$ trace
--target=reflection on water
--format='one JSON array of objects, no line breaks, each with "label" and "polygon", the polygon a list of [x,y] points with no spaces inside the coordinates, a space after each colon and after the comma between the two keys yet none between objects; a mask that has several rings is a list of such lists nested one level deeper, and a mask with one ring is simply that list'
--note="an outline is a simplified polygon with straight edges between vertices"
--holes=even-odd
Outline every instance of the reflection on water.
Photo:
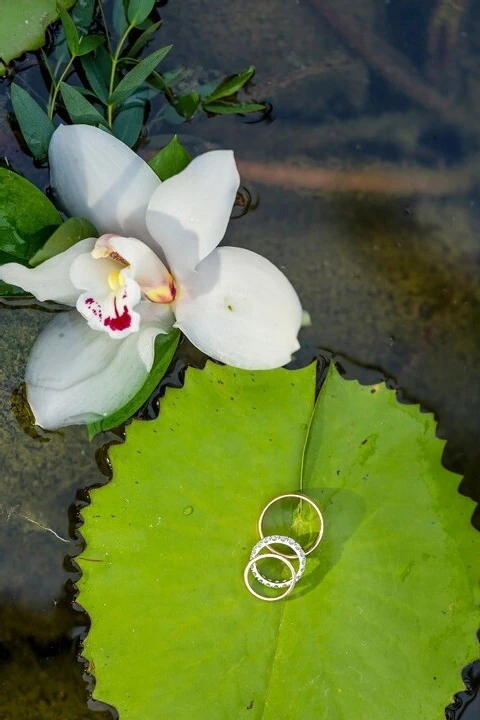
[{"label": "reflection on water", "polygon": [[[196,119],[187,126],[171,126],[159,119],[159,103],[152,108],[151,140],[144,153],[165,143],[175,131],[194,153],[219,146],[233,148],[249,176],[245,183],[255,200],[249,212],[231,224],[227,242],[259,251],[283,268],[297,289],[314,322],[303,334],[302,363],[322,348],[342,357],[349,376],[372,382],[383,374],[393,379],[404,397],[419,401],[438,415],[441,436],[448,439],[445,463],[466,475],[461,490],[479,502],[480,417],[480,291],[479,198],[477,189],[480,137],[480,5],[448,1],[381,3],[371,0],[338,0],[334,5],[322,0],[226,3],[221,0],[186,0],[161,7],[164,24],[159,44],[175,43],[168,62],[194,67],[193,81],[252,63],[258,66],[252,96],[273,102],[270,119],[256,125],[238,118]],[[112,717],[107,709],[88,707],[81,666],[74,661],[76,637],[84,631],[87,617],[71,607],[71,584],[76,571],[64,558],[79,551],[69,532],[67,510],[81,488],[105,480],[94,459],[100,443],[90,445],[84,428],[72,428],[56,433],[24,433],[20,387],[29,347],[51,314],[22,307],[0,313],[3,367],[0,409],[4,470],[0,511],[0,583],[2,684],[0,717],[81,720]],[[23,153],[7,122],[7,85],[0,100],[0,130],[3,152],[14,167],[44,188],[49,177]],[[479,698],[463,692],[458,699],[462,720],[478,717]],[[18,64],[19,76],[40,87],[38,68],[21,71],[33,62],[31,56]],[[471,684],[478,684],[478,667],[470,671]]]}]

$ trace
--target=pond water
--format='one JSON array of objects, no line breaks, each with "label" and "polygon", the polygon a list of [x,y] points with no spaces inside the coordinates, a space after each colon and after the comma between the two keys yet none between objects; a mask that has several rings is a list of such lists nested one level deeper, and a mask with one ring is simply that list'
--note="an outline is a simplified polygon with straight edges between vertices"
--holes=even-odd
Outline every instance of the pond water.
[{"label": "pond water", "polygon": [[[229,226],[227,241],[263,253],[288,273],[313,321],[302,333],[301,365],[319,354],[336,356],[348,375],[367,383],[386,376],[399,389],[402,398],[419,402],[438,416],[440,437],[447,439],[444,464],[464,476],[460,490],[480,503],[480,272],[480,198],[475,174],[480,164],[480,4],[449,1],[336,0],[335,5],[319,0],[285,0],[226,3],[222,0],[184,0],[159,7],[163,23],[156,45],[174,44],[164,68],[187,64],[193,85],[254,64],[257,70],[251,96],[272,103],[272,113],[258,124],[236,116],[209,118],[200,115],[188,124],[174,126],[159,118],[160,104],[152,106],[144,155],[167,143],[174,131],[193,153],[218,147],[233,148],[256,206]],[[31,432],[23,416],[21,388],[28,352],[40,329],[50,320],[52,311],[18,303],[1,305],[2,386],[0,403],[3,465],[0,511],[0,663],[0,716],[7,720],[108,719],[115,713],[90,701],[82,674],[85,668],[76,659],[77,643],[89,620],[71,601],[77,572],[68,558],[82,549],[76,530],[76,501],[85,499],[82,488],[106,481],[105,436],[89,443],[85,428],[75,427],[53,433]],[[0,131],[3,153],[13,167],[44,189],[49,175],[22,151],[9,121],[8,79],[0,88]],[[41,92],[42,82],[34,54],[16,62],[16,70]],[[471,720],[480,714],[480,696],[465,695],[453,717]],[[480,530],[480,512],[472,520]]]}]

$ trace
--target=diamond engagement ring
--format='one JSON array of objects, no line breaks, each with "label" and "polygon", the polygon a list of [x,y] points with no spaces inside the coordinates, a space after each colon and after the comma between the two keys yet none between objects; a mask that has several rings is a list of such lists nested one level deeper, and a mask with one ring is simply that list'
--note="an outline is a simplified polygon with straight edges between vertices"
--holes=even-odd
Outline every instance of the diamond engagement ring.
[{"label": "diamond engagement ring", "polygon": [[[295,585],[301,577],[305,569],[306,561],[306,554],[299,543],[290,537],[282,535],[273,535],[262,538],[253,548],[250,557],[250,561],[249,565],[252,573],[259,582],[264,585],[273,588],[286,588]],[[264,547],[270,550],[273,557],[278,557],[286,558],[285,554],[277,552],[269,546],[274,544],[286,545],[294,551],[293,557],[298,559],[299,565],[298,569],[291,579],[284,581],[275,581],[267,578],[259,572],[255,561],[267,557],[267,554],[259,554]]]}]

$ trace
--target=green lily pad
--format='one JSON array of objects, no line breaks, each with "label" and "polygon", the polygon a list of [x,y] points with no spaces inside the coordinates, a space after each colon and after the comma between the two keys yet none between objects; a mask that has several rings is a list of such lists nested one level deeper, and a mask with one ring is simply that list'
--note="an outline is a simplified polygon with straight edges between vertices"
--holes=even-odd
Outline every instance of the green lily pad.
[{"label": "green lily pad", "polygon": [[[45,42],[45,31],[48,25],[59,18],[56,0],[15,0],[14,4],[9,2],[8,9],[3,10],[0,26],[0,59],[6,64],[26,51],[39,49]],[[62,4],[66,9],[74,6],[75,0],[63,0]]]},{"label": "green lily pad", "polygon": [[[110,448],[114,481],[92,493],[92,504],[84,510],[86,550],[79,560],[83,571],[79,600],[93,620],[84,648],[97,682],[94,696],[115,706],[123,719],[140,720],[208,718],[212,720],[259,719],[397,720],[443,717],[443,710],[459,687],[461,667],[478,655],[480,534],[469,524],[474,503],[457,493],[458,478],[441,467],[442,442],[435,437],[435,420],[416,406],[398,404],[394,392],[382,385],[367,387],[343,379],[332,368],[313,411],[315,365],[298,371],[245,372],[209,364],[204,371],[188,370],[182,390],[167,389],[157,421],[133,423],[127,430],[127,443]],[[275,494],[297,490],[303,481],[303,491],[316,500],[325,515],[325,538],[308,559],[306,573],[287,600],[276,603],[260,602],[246,591],[242,574],[257,536],[256,523],[262,509]],[[290,532],[311,527],[308,516],[299,524],[298,505],[290,516]]]}]

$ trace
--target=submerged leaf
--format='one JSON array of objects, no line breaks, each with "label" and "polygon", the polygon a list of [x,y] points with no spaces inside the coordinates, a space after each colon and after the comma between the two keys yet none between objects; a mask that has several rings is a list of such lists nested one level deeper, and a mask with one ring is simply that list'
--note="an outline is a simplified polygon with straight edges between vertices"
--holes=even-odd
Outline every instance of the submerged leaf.
[{"label": "submerged leaf", "polygon": [[191,160],[191,156],[179,142],[177,135],[174,136],[168,145],[159,151],[149,160],[149,164],[160,179],[163,181],[177,174],[187,167]]},{"label": "submerged leaf", "polygon": [[205,103],[216,101],[222,98],[229,97],[235,94],[251,79],[255,72],[254,66],[250,66],[240,73],[224,79],[208,96],[203,99]]},{"label": "submerged leaf", "polygon": [[221,101],[214,102],[202,103],[202,106],[205,111],[209,113],[221,115],[226,114],[245,114],[255,112],[260,112],[265,110],[265,105],[257,103],[241,103]]},{"label": "submerged leaf", "polygon": [[[93,621],[84,649],[95,668],[97,699],[111,703],[128,720],[163,718],[247,718],[269,720],[324,717],[330,720],[440,718],[460,682],[460,669],[478,654],[478,593],[480,536],[469,523],[474,504],[456,492],[457,478],[441,466],[443,443],[435,437],[435,420],[415,406],[398,404],[394,392],[382,385],[371,388],[343,379],[332,368],[312,416],[316,366],[294,371],[245,372],[209,363],[203,371],[188,369],[182,390],[167,389],[157,421],[133,423],[127,430],[127,443],[109,448],[114,472],[113,482],[92,493],[92,506],[84,509],[87,549],[81,563],[80,600]],[[298,489],[303,475],[303,490],[321,506],[325,520],[325,539],[308,559],[306,573],[286,602],[264,603],[251,596],[244,587],[242,573],[257,538],[256,524],[262,508],[273,496]],[[298,513],[293,513],[287,526],[277,525],[276,532],[299,529]],[[311,530],[307,516],[299,526]]]},{"label": "submerged leaf", "polygon": [[194,115],[198,108],[200,103],[200,97],[197,92],[192,92],[185,95],[174,98],[171,103],[177,113],[182,117],[186,119],[190,119]]}]

